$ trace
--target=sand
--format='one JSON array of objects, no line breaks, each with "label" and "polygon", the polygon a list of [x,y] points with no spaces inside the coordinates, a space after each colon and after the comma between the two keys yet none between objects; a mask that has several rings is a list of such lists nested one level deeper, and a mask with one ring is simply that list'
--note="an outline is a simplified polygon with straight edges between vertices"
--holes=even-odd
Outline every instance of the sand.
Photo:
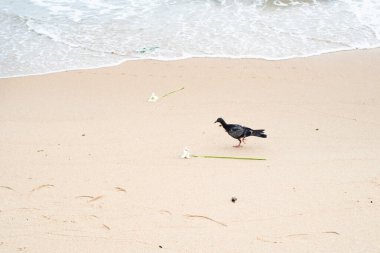
[{"label": "sand", "polygon": [[[193,59],[167,62],[155,61],[130,61],[119,66],[16,78],[0,79],[0,252],[205,252],[209,253],[264,252],[367,252],[380,252],[380,49],[342,52],[312,57],[278,61],[227,59]],[[213,121],[222,116],[228,123],[238,123],[254,128],[266,128],[268,139],[249,137],[243,148],[232,148],[238,142],[230,137]],[[185,146],[195,155],[262,157],[266,161],[254,161],[202,158],[180,159]],[[147,101],[152,92],[160,96],[184,88],[153,103]]]}]

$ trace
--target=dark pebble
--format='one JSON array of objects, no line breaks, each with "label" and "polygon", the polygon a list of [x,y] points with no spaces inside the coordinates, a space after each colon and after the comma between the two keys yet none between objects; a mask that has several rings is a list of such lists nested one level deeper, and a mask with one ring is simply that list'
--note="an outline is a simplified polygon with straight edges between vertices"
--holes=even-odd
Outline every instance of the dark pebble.
[{"label": "dark pebble", "polygon": [[237,200],[237,198],[236,197],[232,197],[231,200],[234,204]]}]

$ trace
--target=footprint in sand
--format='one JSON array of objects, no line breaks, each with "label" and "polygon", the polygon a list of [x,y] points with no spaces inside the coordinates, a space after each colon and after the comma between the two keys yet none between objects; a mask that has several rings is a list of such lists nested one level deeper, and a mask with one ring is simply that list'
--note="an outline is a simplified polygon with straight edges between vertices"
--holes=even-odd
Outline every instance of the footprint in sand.
[{"label": "footprint in sand", "polygon": [[6,186],[0,186],[0,188],[7,189],[8,190],[15,191],[13,188]]},{"label": "footprint in sand", "polygon": [[75,197],[77,198],[81,198],[90,199],[86,202],[91,203],[89,202],[94,202],[104,197],[103,195],[95,196],[97,197],[86,195],[83,195]]},{"label": "footprint in sand", "polygon": [[102,224],[103,228],[108,229],[106,230],[110,230],[112,229],[108,226],[104,224]]},{"label": "footprint in sand", "polygon": [[117,191],[126,192],[126,190],[124,188],[120,187],[114,187]]},{"label": "footprint in sand", "polygon": [[48,184],[43,184],[45,185],[41,185],[36,187],[31,190],[31,192],[34,192],[41,189],[45,188],[56,187],[54,185]]}]

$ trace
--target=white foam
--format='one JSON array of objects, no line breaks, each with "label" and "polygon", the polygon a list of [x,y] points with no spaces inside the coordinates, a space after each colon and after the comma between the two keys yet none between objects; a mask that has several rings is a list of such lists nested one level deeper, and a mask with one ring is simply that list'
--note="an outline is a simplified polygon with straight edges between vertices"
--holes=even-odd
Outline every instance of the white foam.
[{"label": "white foam", "polygon": [[369,27],[376,35],[379,40],[380,38],[380,5],[378,0],[362,0],[358,1],[352,0],[345,0],[352,12],[353,13],[357,16],[362,25],[365,26]]}]

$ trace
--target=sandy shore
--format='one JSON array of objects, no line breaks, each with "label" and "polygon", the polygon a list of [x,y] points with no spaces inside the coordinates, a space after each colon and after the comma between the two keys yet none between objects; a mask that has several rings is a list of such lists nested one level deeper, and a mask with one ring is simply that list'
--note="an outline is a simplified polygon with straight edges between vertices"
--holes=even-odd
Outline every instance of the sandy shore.
[{"label": "sandy shore", "polygon": [[[380,50],[371,50],[343,52],[307,58],[280,61],[209,59],[193,59],[169,62],[149,61],[128,62],[116,67],[76,71],[20,78],[0,79],[0,252],[205,252],[209,253],[288,252],[380,252]],[[250,138],[243,148],[232,148],[237,143],[213,122],[221,115],[229,123],[239,123],[254,128],[266,128],[268,139]],[[197,155],[216,155],[265,157],[267,161],[249,161],[199,158],[183,159],[178,158],[186,145]],[[184,89],[151,103],[146,102],[153,91],[160,96],[183,87]],[[238,198],[234,204],[231,200],[232,196]]]}]

